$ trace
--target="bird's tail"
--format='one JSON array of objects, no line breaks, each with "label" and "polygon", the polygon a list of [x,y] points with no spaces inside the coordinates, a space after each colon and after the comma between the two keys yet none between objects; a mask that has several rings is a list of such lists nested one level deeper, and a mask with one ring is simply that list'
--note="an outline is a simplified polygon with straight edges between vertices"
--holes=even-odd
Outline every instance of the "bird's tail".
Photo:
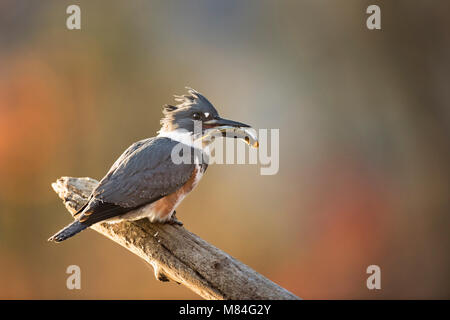
[{"label": "bird's tail", "polygon": [[48,239],[48,241],[52,241],[59,242],[63,241],[71,237],[85,229],[89,226],[88,224],[84,224],[76,220],[64,228]]}]

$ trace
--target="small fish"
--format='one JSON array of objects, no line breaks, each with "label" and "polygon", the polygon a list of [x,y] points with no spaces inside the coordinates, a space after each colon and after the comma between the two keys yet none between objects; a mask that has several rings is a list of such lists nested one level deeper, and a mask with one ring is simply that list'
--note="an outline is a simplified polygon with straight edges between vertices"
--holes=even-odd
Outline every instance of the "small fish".
[{"label": "small fish", "polygon": [[213,129],[209,131],[206,135],[202,137],[202,139],[214,137],[218,136],[227,137],[232,137],[236,138],[241,139],[254,148],[258,148],[259,144],[258,139],[255,134],[255,130],[251,128],[241,127],[224,126],[220,126]]}]

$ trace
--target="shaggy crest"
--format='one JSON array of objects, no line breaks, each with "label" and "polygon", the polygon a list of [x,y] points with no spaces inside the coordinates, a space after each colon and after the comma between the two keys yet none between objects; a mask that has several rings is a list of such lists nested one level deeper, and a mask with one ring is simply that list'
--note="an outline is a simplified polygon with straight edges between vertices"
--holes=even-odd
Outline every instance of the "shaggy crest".
[{"label": "shaggy crest", "polygon": [[198,106],[198,107],[205,106],[209,107],[214,108],[210,102],[200,93],[194,89],[186,87],[188,94],[182,95],[174,95],[174,100],[178,102],[178,104],[174,105],[167,104],[163,106],[163,113],[164,117],[160,121],[162,131],[170,129],[173,125],[174,120],[177,113],[184,111],[190,108]]}]

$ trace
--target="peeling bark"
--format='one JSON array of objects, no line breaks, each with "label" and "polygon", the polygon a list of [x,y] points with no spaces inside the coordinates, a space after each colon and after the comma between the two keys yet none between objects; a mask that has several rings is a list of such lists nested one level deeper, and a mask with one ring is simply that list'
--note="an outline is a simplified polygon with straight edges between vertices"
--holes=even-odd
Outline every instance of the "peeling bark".
[{"label": "peeling bark", "polygon": [[[298,297],[263,276],[244,264],[190,232],[183,227],[178,225],[149,223],[148,218],[136,221],[126,221],[115,224],[99,223],[91,226],[91,228],[123,246],[153,266],[156,278],[161,281],[167,281],[171,280],[184,285],[205,299],[299,299]],[[90,178],[84,178],[62,177],[52,184],[54,190],[64,202],[65,206],[72,215],[86,202],[91,192],[98,182]]]}]

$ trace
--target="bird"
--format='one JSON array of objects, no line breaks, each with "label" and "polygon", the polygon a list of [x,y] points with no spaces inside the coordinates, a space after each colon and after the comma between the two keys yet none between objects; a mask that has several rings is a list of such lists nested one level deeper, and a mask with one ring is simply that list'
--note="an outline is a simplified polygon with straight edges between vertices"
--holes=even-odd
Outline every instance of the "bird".
[{"label": "bird", "polygon": [[[188,88],[188,93],[174,98],[179,104],[163,105],[163,117],[160,121],[161,127],[156,136],[138,141],[129,146],[113,164],[107,173],[93,190],[88,198],[87,202],[74,214],[74,221],[49,238],[48,241],[61,242],[75,235],[94,224],[101,222],[115,223],[126,220],[131,221],[147,218],[153,223],[166,223],[182,225],[176,216],[176,208],[181,202],[199,183],[208,167],[208,149],[204,147],[205,142],[199,146],[195,141],[200,141],[213,130],[220,127],[237,128],[251,128],[249,125],[220,117],[218,111],[206,97],[194,89]],[[174,161],[173,154],[177,146],[182,146],[179,156],[190,156],[194,161],[184,162]],[[200,130],[195,129],[200,124]]]}]

